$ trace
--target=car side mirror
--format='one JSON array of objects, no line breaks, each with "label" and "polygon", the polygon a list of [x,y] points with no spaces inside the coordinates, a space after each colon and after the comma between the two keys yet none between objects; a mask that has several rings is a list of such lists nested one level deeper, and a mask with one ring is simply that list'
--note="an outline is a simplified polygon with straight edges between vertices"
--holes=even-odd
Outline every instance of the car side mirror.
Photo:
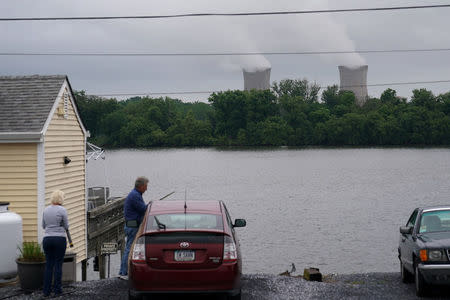
[{"label": "car side mirror", "polygon": [[244,219],[235,219],[235,221],[233,227],[245,227],[246,225],[246,220]]},{"label": "car side mirror", "polygon": [[413,228],[413,226],[401,226],[400,229],[400,233],[403,234],[412,234]]}]

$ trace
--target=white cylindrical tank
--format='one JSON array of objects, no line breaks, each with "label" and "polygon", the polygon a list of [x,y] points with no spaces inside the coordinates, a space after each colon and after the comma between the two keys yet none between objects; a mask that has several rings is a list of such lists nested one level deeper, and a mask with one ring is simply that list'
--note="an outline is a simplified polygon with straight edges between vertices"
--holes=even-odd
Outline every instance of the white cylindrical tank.
[{"label": "white cylindrical tank", "polygon": [[355,95],[358,104],[361,105],[366,101],[368,96],[367,85],[367,79],[368,65],[363,65],[361,66],[352,67],[350,66],[338,66],[339,71],[340,75],[340,89],[345,90],[352,91]]},{"label": "white cylindrical tank", "polygon": [[21,216],[8,210],[9,202],[0,202],[0,274],[0,278],[5,280],[13,278],[17,275],[17,266],[15,261],[19,254],[18,246],[22,246],[22,220]]},{"label": "white cylindrical tank", "polygon": [[244,82],[244,90],[248,91],[252,89],[261,90],[271,89],[270,88],[270,76],[271,68],[266,68],[258,70],[252,71],[243,70]]}]

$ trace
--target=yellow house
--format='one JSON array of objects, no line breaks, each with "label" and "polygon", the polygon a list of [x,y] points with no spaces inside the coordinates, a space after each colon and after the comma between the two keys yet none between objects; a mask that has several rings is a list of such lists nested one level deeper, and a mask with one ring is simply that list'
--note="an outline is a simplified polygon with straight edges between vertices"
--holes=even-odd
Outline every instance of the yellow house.
[{"label": "yellow house", "polygon": [[43,242],[42,213],[45,207],[50,204],[49,197],[54,190],[59,189],[65,192],[65,201],[64,206],[67,210],[74,247],[67,250],[76,253],[77,277],[81,276],[81,262],[87,258],[86,209],[86,142],[87,134],[77,111],[71,87],[67,77],[62,75],[50,76],[0,76],[0,201],[10,202],[10,210],[21,215],[23,219],[23,240]]}]

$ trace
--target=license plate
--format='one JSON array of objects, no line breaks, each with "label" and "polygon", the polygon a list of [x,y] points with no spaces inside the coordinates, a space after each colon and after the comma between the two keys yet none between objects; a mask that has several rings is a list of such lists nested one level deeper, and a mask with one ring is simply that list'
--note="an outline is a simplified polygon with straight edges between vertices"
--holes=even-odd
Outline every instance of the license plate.
[{"label": "license plate", "polygon": [[177,261],[194,261],[195,259],[195,251],[191,250],[176,250],[174,253],[174,260]]}]

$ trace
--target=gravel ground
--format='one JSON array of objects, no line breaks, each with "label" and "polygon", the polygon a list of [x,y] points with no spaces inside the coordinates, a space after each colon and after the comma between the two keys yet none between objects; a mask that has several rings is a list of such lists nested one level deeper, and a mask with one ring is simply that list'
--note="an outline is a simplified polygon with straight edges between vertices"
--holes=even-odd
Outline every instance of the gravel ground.
[{"label": "gravel ground", "polygon": [[[243,276],[242,299],[344,299],[418,299],[415,295],[414,284],[402,284],[399,273],[368,273],[364,274],[338,275],[324,275],[324,282],[308,282],[301,278],[263,274],[247,274]],[[127,282],[117,278],[73,283],[63,287],[64,292],[62,296],[53,299],[103,299],[107,300],[120,299],[127,299]],[[42,299],[42,292],[36,292],[27,295],[23,294],[17,285],[0,287],[0,300],[33,299]],[[433,288],[430,299],[450,299],[450,288]],[[210,299],[213,297],[205,296],[200,297],[196,296],[178,295],[175,299]],[[156,299],[167,299],[167,296],[157,296]]]}]

